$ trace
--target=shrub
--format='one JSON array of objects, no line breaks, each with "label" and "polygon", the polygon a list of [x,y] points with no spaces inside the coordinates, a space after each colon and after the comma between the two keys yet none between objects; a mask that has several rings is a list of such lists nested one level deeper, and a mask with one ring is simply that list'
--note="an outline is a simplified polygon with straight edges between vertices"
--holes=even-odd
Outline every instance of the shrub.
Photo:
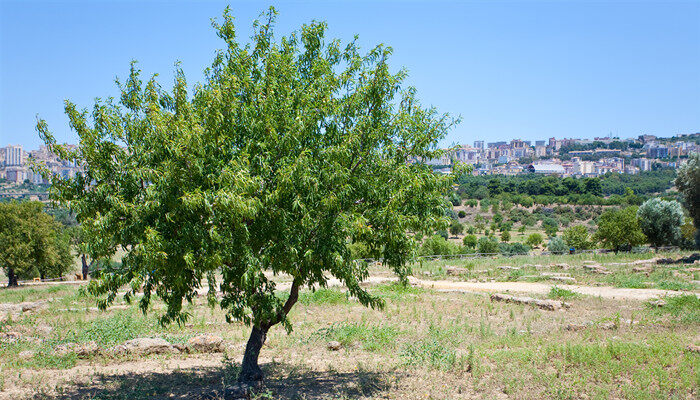
[{"label": "shrub", "polygon": [[599,217],[598,224],[598,229],[594,236],[598,240],[607,248],[617,251],[624,250],[629,250],[633,247],[645,243],[646,239],[639,225],[636,207],[628,207],[624,209],[607,210]]},{"label": "shrub", "polygon": [[437,235],[433,235],[425,240],[422,245],[420,249],[420,255],[445,255],[456,254],[458,250],[456,245],[448,241],[444,237]]},{"label": "shrub", "polygon": [[552,237],[549,241],[547,245],[547,247],[548,251],[554,254],[562,254],[568,251],[569,249],[568,247],[560,237]]},{"label": "shrub", "polygon": [[460,196],[456,193],[452,193],[452,194],[449,199],[453,206],[460,206],[461,204],[461,200]]},{"label": "shrub", "polygon": [[504,255],[519,255],[526,254],[530,251],[530,247],[521,243],[516,243],[509,244],[511,243],[499,243],[498,248],[500,253]]},{"label": "shrub", "polygon": [[592,248],[592,244],[588,230],[585,226],[581,225],[577,225],[566,229],[563,233],[562,238],[565,244],[570,247],[574,248],[578,250],[584,250]]},{"label": "shrub", "polygon": [[458,217],[461,218],[465,218],[467,214],[466,213],[464,210],[460,210],[458,213]]},{"label": "shrub", "polygon": [[503,220],[503,216],[499,213],[497,213],[493,215],[493,222],[497,224],[500,224]]},{"label": "shrub", "polygon": [[498,242],[495,238],[487,237],[481,237],[477,243],[478,252],[485,254],[491,254],[499,252]]},{"label": "shrub", "polygon": [[462,234],[464,230],[464,225],[457,221],[458,220],[453,220],[449,228],[450,233],[454,236],[456,236]]},{"label": "shrub", "polygon": [[509,242],[511,238],[510,232],[506,230],[502,232],[500,237],[502,242]]},{"label": "shrub", "polygon": [[477,245],[478,240],[476,236],[472,234],[467,234],[463,239],[463,245],[467,248],[472,249],[476,247]]}]

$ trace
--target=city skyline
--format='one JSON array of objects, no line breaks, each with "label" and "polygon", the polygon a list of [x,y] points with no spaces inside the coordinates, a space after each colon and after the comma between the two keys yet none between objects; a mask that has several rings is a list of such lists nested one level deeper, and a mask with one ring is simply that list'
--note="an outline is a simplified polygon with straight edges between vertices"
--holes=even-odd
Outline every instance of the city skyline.
[{"label": "city skyline", "polygon": [[[647,134],[667,136],[700,131],[700,80],[695,67],[700,61],[700,2],[617,2],[613,3],[543,2],[384,2],[370,3],[271,2],[279,9],[278,30],[280,36],[313,19],[328,21],[330,38],[339,38],[345,43],[358,33],[363,50],[382,42],[395,48],[391,68],[405,67],[409,72],[408,83],[415,86],[422,101],[463,119],[441,144],[507,140],[516,137],[532,141],[558,137],[594,138],[611,134],[624,138]],[[165,88],[172,82],[173,63],[179,59],[190,83],[201,82],[203,69],[211,62],[215,49],[223,47],[210,25],[209,18],[220,16],[226,2],[176,3],[165,7],[158,2],[141,4],[135,13],[130,2],[52,2],[46,3],[2,1],[0,11],[0,144],[17,144],[36,149],[41,141],[34,129],[37,115],[47,120],[60,142],[76,142],[63,113],[63,99],[71,99],[81,108],[91,109],[94,97],[117,96],[113,78],[127,76],[129,60],[137,59],[145,77],[157,72]],[[264,3],[238,2],[231,8],[242,36],[249,37],[252,21],[265,7]]]}]

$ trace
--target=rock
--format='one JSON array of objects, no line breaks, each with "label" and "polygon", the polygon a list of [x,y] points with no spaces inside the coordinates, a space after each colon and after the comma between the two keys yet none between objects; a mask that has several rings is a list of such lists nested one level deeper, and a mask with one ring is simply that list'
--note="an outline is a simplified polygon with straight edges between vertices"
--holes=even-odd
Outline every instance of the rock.
[{"label": "rock", "polygon": [[614,321],[608,321],[598,324],[599,328],[607,330],[612,330],[617,329],[618,326],[617,325]]},{"label": "rock", "polygon": [[595,273],[599,274],[608,275],[613,273],[610,271],[605,267],[601,265],[597,264],[593,265],[585,265],[583,266],[584,270]]},{"label": "rock", "polygon": [[194,352],[209,353],[216,353],[224,351],[223,338],[217,335],[209,334],[205,334],[190,338],[187,343],[187,348]]},{"label": "rock", "polygon": [[75,353],[78,358],[84,359],[89,358],[100,353],[100,349],[96,342],[91,341],[84,343],[67,343],[56,346],[54,349],[55,354],[60,356],[64,356],[71,353]]},{"label": "rock", "polygon": [[498,269],[505,270],[520,270],[520,267],[514,267],[506,265],[505,266],[501,266],[497,267]]},{"label": "rock", "polygon": [[22,359],[29,359],[33,357],[36,353],[35,351],[29,350],[25,350],[27,351],[23,351],[18,354],[18,357]]},{"label": "rock", "polygon": [[652,272],[652,267],[649,265],[645,265],[647,266],[637,267],[633,267],[632,270],[633,272],[638,273],[647,273]]},{"label": "rock", "polygon": [[583,330],[593,325],[593,323],[589,321],[581,324],[568,324],[565,329],[569,331],[578,331]]},{"label": "rock", "polygon": [[255,393],[259,391],[263,388],[263,381],[257,381],[255,382],[237,383],[233,386],[227,387],[224,390],[223,397],[221,394],[215,393],[210,399],[239,400],[248,400],[252,398],[256,398]]},{"label": "rock", "polygon": [[568,283],[574,283],[576,282],[575,278],[571,277],[561,276],[551,276],[547,279],[563,282]]},{"label": "rock", "polygon": [[655,307],[663,307],[666,305],[666,301],[665,301],[662,299],[655,299],[648,302],[649,305]]},{"label": "rock", "polygon": [[33,302],[11,303],[0,303],[0,314],[3,314],[11,316],[14,318],[18,317],[22,313],[35,311],[45,306],[48,301],[46,300],[40,300]]},{"label": "rock", "polygon": [[551,264],[550,267],[554,268],[565,269],[563,270],[568,270],[572,268],[569,264],[565,263],[560,263],[556,264]]},{"label": "rock", "polygon": [[123,344],[112,347],[112,352],[116,354],[136,354],[140,355],[159,354],[173,354],[181,352],[170,343],[164,339],[160,338],[136,338],[123,343]]},{"label": "rock", "polygon": [[700,353],[700,345],[692,344],[691,344],[686,347],[686,349],[687,351],[696,353]]},{"label": "rock", "polygon": [[448,276],[457,276],[468,273],[468,270],[465,268],[453,266],[447,266],[446,268],[446,272]]},{"label": "rock", "polygon": [[53,327],[46,325],[39,325],[35,327],[35,331],[40,334],[44,336],[47,336],[51,334],[53,330]]},{"label": "rock", "polygon": [[341,343],[337,341],[331,341],[327,343],[327,348],[332,351],[337,351],[341,349],[342,347]]},{"label": "rock", "polygon": [[13,343],[19,341],[22,337],[22,336],[19,332],[13,331],[10,331],[6,332],[1,332],[0,335],[0,341],[2,342],[9,343]]},{"label": "rock", "polygon": [[568,308],[570,305],[567,303],[555,300],[546,300],[536,299],[529,297],[518,297],[505,294],[494,293],[489,297],[493,301],[501,301],[519,304],[525,304],[534,305],[542,309],[552,311],[563,308]]}]

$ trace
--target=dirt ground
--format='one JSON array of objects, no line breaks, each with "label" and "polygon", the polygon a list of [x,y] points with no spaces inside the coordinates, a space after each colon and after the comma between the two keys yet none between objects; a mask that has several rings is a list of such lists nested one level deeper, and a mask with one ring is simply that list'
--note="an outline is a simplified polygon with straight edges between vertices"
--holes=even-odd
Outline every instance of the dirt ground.
[{"label": "dirt ground", "polygon": [[[517,270],[501,269],[504,260],[484,260],[464,276],[439,275],[439,268],[467,266],[469,260],[416,267],[409,287],[398,286],[391,275],[376,269],[366,284],[370,292],[387,302],[383,310],[367,309],[348,296],[338,282],[331,280],[328,288],[304,293],[290,316],[294,329],[289,335],[279,326],[272,329],[260,357],[266,376],[264,388],[250,398],[267,399],[610,399],[696,399],[700,394],[700,353],[693,349],[700,348],[700,302],[697,289],[681,290],[618,287],[607,283],[611,276],[627,276],[640,257],[605,259],[612,275],[594,277],[580,270],[584,260],[566,258],[578,283],[570,285],[545,280],[521,281],[523,274],[547,274],[550,268],[525,267],[527,260],[507,260],[527,272],[512,275]],[[156,321],[163,304],[159,303],[144,317],[135,306],[120,302],[105,312],[95,310],[95,299],[79,294],[79,285],[55,284],[0,291],[0,304],[43,300],[43,307],[0,321],[0,399],[224,399],[225,389],[234,383],[249,329],[241,324],[226,324],[222,310],[208,308],[203,295],[188,308],[192,316],[186,325],[162,327]],[[158,337],[177,345],[201,334],[219,335],[224,341],[224,351],[142,355],[116,355],[110,349],[133,338]],[[550,311],[533,306],[493,301],[487,294],[498,292],[566,302],[571,306]],[[68,343],[82,344],[95,342],[100,351],[81,358],[75,353],[58,355],[57,348]],[[664,267],[678,272],[675,283],[693,284],[693,264]],[[657,308],[648,301],[662,298],[668,305]],[[653,282],[655,273],[671,276],[666,269],[642,277]],[[340,343],[339,349],[329,348],[331,340]],[[279,281],[283,291],[285,278]]]}]

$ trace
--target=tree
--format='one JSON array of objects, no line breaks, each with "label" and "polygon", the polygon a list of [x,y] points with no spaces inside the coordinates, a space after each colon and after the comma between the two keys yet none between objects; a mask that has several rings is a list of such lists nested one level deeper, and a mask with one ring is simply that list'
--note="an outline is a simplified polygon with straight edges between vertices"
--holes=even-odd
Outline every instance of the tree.
[{"label": "tree", "polygon": [[676,245],[680,243],[682,237],[681,228],[684,218],[684,214],[681,204],[676,201],[667,201],[656,198],[645,201],[638,209],[637,214],[642,232],[643,232],[653,246],[657,247],[669,245]]},{"label": "tree", "polygon": [[544,238],[543,237],[540,233],[531,233],[526,239],[525,243],[530,246],[532,247],[536,247],[543,243]]},{"label": "tree", "polygon": [[464,230],[464,225],[459,222],[460,221],[454,220],[453,220],[449,228],[450,232],[453,236],[456,236],[462,234]]},{"label": "tree", "polygon": [[551,237],[555,236],[558,231],[559,228],[558,223],[555,219],[548,217],[547,217],[542,220],[542,228],[544,229],[545,233],[547,236]]},{"label": "tree", "polygon": [[510,232],[506,230],[502,232],[500,237],[502,242],[509,242],[511,238]]},{"label": "tree", "polygon": [[[367,267],[353,262],[349,243],[364,243],[406,282],[409,261],[422,236],[447,227],[443,203],[451,188],[452,178],[435,174],[429,166],[413,160],[433,159],[443,154],[436,146],[456,120],[419,105],[414,88],[403,88],[406,71],[391,74],[388,62],[392,49],[379,45],[363,56],[354,40],[346,46],[326,38],[326,23],[313,22],[277,42],[273,33],[276,12],[271,8],[264,23],[256,22],[250,45],[240,45],[228,8],[221,23],[212,23],[227,47],[218,53],[191,97],[183,71],[177,65],[172,92],[164,91],[154,77],[143,83],[135,63],[126,82],[118,83],[121,93],[119,100],[97,101],[91,114],[66,101],[66,114],[80,139],[77,152],[58,145],[43,119],[36,126],[42,139],[59,158],[83,164],[85,171],[73,178],[51,177],[55,199],[70,207],[84,228],[92,259],[110,259],[118,248],[126,252],[118,266],[106,265],[87,288],[92,295],[108,295],[98,303],[104,309],[124,286],[129,300],[141,289],[140,308],[146,313],[153,295],[161,298],[167,306],[159,321],[163,324],[186,321],[183,302],[193,300],[198,290],[208,283],[210,303],[219,302],[229,322],[237,320],[252,326],[238,380],[254,382],[263,378],[257,360],[270,328],[278,324],[291,331],[288,314],[297,301],[301,287],[324,287],[330,275],[347,285],[348,293],[365,306],[382,307],[384,302],[361,287],[360,282],[369,275]],[[289,295],[282,295],[265,271],[291,276]]]},{"label": "tree", "polygon": [[622,209],[614,209],[603,212],[598,219],[598,229],[593,237],[600,242],[603,246],[617,252],[623,250],[631,250],[632,247],[640,245],[646,242],[646,238],[643,233],[639,225],[639,221],[636,214],[637,208],[632,206]]},{"label": "tree", "polygon": [[0,203],[0,263],[8,278],[8,287],[17,286],[19,279],[26,279],[38,276],[43,279],[49,277],[59,277],[68,270],[72,264],[72,257],[69,249],[67,236],[62,234],[59,223],[51,216],[43,212],[43,205],[39,202],[14,202]]},{"label": "tree", "polygon": [[565,244],[571,248],[574,248],[578,250],[586,250],[591,248],[592,244],[588,230],[585,226],[581,225],[577,225],[568,228],[563,232],[562,237]]},{"label": "tree", "polygon": [[547,244],[548,251],[554,254],[562,254],[568,251],[569,247],[565,244],[562,238],[556,236],[551,238]]},{"label": "tree", "polygon": [[476,247],[477,243],[477,238],[474,234],[469,234],[463,237],[463,244],[466,248],[473,249]]},{"label": "tree", "polygon": [[491,237],[481,237],[478,241],[477,247],[478,253],[485,254],[494,254],[499,252],[498,242],[495,238]]},{"label": "tree", "polygon": [[688,211],[697,229],[695,236],[696,247],[700,249],[700,153],[691,153],[686,162],[681,165],[677,172],[677,176],[675,180],[675,184],[682,196],[684,206]]}]

